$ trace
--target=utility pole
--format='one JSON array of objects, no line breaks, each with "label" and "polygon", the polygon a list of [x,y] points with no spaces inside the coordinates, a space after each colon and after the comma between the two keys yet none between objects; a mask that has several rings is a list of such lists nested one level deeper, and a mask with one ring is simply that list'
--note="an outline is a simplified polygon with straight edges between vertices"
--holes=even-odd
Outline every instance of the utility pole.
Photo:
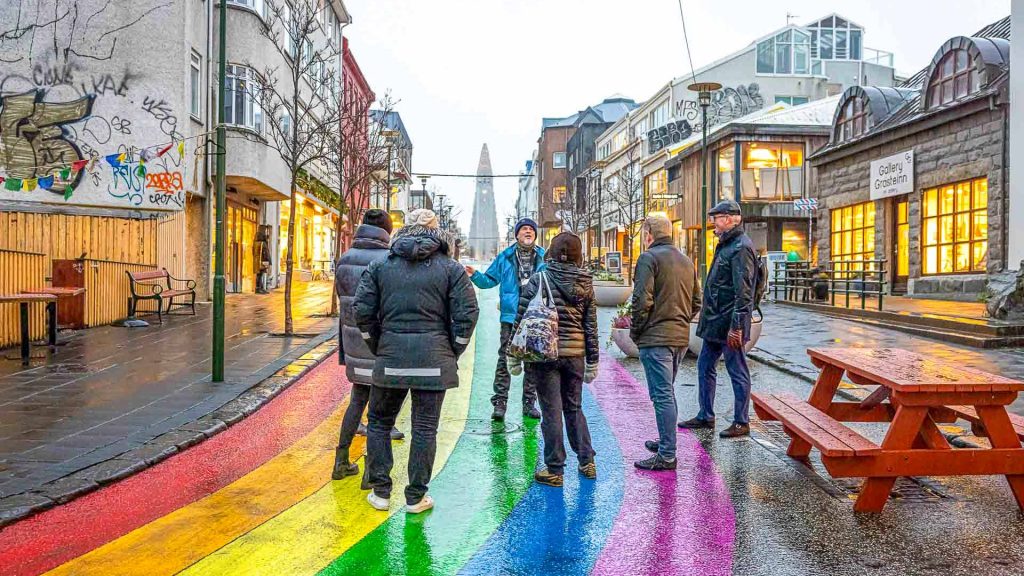
[{"label": "utility pole", "polygon": [[221,1],[219,8],[218,91],[218,106],[216,136],[217,155],[216,160],[216,224],[214,285],[213,296],[212,359],[212,382],[223,382],[224,378],[225,314],[225,241],[226,183],[225,179],[226,161],[225,107],[226,91],[226,2]]}]

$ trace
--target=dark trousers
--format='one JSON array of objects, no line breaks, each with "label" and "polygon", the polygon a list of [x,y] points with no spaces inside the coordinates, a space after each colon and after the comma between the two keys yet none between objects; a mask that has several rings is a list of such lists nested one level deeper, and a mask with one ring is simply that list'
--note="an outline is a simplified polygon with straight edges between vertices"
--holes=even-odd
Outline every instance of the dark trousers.
[{"label": "dark trousers", "polygon": [[[375,386],[371,389],[369,404],[369,417],[366,464],[369,482],[377,496],[390,499],[392,484],[390,473],[394,463],[390,433],[404,401],[410,390],[397,388],[383,388]],[[405,488],[406,503],[412,505],[418,503],[427,492],[436,453],[436,437],[445,391],[412,390],[412,426],[410,451],[408,465],[409,485]]]},{"label": "dark trousers", "polygon": [[339,442],[337,448],[347,455],[356,432],[361,421],[362,414],[368,403],[371,391],[371,386],[356,383],[352,383],[349,404],[344,415],[341,426],[339,438]]},{"label": "dark trousers", "polygon": [[566,456],[563,438],[563,418],[571,449],[576,453],[581,465],[593,462],[595,454],[586,418],[582,410],[582,394],[584,363],[584,357],[560,358],[556,362],[526,363],[525,368],[527,380],[532,376],[536,386],[542,417],[541,425],[544,442],[544,458],[547,469],[554,474],[563,474]]},{"label": "dark trousers", "polygon": [[[507,346],[513,335],[511,323],[501,322],[500,345],[493,387],[494,393],[491,399],[492,406],[500,403],[507,404],[509,393],[511,378],[507,365]],[[527,370],[523,382],[523,407],[533,405],[537,398],[536,383]]]},{"label": "dark trousers", "polygon": [[698,360],[699,409],[698,418],[711,421],[715,418],[714,403],[717,381],[717,363],[724,354],[726,367],[730,377],[734,393],[734,424],[749,424],[749,399],[751,387],[750,375],[743,349],[733,349],[724,343],[714,342],[705,339]]}]

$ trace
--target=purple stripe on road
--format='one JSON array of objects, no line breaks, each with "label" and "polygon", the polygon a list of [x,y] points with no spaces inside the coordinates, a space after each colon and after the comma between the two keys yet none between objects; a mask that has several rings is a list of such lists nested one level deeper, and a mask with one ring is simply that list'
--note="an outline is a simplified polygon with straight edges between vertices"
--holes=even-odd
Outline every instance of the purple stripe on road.
[{"label": "purple stripe on road", "polygon": [[593,390],[619,443],[626,468],[625,493],[620,511],[606,545],[598,558],[592,574],[599,576],[630,574],[728,575],[732,573],[732,558],[735,535],[735,517],[728,490],[709,456],[692,433],[680,430],[677,450],[678,468],[676,472],[649,472],[635,469],[632,462],[650,456],[644,447],[644,440],[658,438],[652,405],[645,384],[638,381],[617,361],[604,356]]}]

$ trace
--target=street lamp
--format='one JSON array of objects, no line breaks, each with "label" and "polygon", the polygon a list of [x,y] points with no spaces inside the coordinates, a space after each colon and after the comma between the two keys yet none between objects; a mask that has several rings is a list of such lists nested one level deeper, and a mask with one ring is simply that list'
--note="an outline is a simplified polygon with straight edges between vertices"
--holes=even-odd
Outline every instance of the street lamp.
[{"label": "street lamp", "polygon": [[603,234],[603,205],[602,200],[603,170],[607,165],[607,160],[596,160],[592,163],[597,175],[597,202],[598,220],[597,243],[598,262],[602,262]]},{"label": "street lamp", "polygon": [[711,102],[711,93],[722,88],[722,85],[716,82],[697,82],[688,86],[688,90],[698,92],[698,101],[702,111],[702,143],[700,159],[702,168],[701,189],[701,230],[700,251],[698,255],[698,259],[702,282],[706,280],[708,264],[706,260],[708,195],[707,190],[707,162],[706,157],[707,135],[707,110]]}]

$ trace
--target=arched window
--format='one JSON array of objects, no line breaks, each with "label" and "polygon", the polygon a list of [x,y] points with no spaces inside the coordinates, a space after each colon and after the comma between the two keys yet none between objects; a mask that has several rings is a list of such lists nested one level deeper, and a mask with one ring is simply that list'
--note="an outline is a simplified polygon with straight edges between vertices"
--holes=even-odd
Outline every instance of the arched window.
[{"label": "arched window", "polygon": [[835,140],[840,141],[845,141],[860,136],[869,130],[871,126],[871,118],[866,101],[861,97],[855,96],[848,99],[844,107],[836,126]]},{"label": "arched window", "polygon": [[929,91],[927,98],[926,109],[944,105],[961,99],[979,90],[979,75],[966,49],[954,49],[948,51],[934,67],[933,74],[929,82]]}]

